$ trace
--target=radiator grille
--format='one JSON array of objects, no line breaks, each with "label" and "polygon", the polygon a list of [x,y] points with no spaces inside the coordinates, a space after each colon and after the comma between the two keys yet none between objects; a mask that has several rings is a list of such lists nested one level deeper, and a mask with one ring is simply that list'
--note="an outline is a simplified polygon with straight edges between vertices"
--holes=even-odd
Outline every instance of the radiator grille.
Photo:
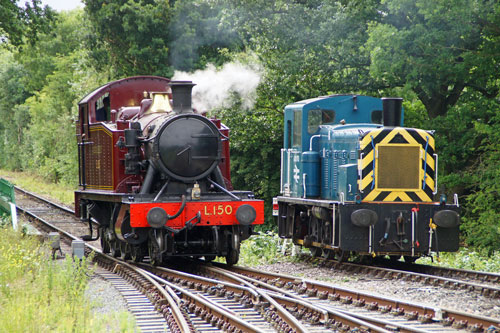
[{"label": "radiator grille", "polygon": [[419,156],[420,150],[419,146],[397,145],[378,146],[378,157],[377,184],[379,189],[419,189],[419,168],[420,158]]}]

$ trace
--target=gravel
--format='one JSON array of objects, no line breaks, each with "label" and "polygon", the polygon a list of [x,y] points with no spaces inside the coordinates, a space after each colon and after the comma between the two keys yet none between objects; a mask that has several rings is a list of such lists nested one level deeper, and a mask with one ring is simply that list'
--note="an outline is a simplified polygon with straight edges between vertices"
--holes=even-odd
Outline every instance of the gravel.
[{"label": "gravel", "polygon": [[331,268],[313,266],[315,264],[300,262],[290,262],[284,261],[272,264],[258,266],[254,269],[270,272],[285,274],[313,280],[318,280],[330,283],[339,287],[344,287],[370,293],[375,293],[379,295],[388,296],[392,298],[434,307],[452,309],[489,317],[500,318],[500,299],[496,299],[480,296],[477,292],[472,293],[466,290],[453,290],[437,286],[431,286],[418,282],[398,280],[388,280],[371,277],[357,273],[337,271]]},{"label": "gravel", "polygon": [[89,282],[88,287],[85,293],[86,297],[94,304],[93,311],[96,313],[110,313],[117,312],[128,311],[125,300],[119,292],[110,283],[98,275],[94,274]]}]

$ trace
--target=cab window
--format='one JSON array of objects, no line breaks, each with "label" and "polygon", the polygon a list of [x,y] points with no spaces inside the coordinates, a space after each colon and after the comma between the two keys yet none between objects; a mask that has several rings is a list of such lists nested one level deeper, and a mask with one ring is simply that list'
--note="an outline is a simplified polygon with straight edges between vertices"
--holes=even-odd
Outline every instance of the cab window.
[{"label": "cab window", "polygon": [[317,131],[320,125],[327,124],[333,124],[335,117],[335,110],[317,109],[313,109],[308,111],[308,134],[315,134]]},{"label": "cab window", "polygon": [[295,111],[294,113],[293,134],[293,147],[299,147],[301,146],[302,126],[302,113],[299,111]]},{"label": "cab window", "polygon": [[97,100],[95,104],[96,116],[96,121],[109,121],[110,119],[110,98],[109,93],[106,93]]},{"label": "cab window", "polygon": [[285,148],[290,148],[292,145],[292,121],[288,120],[287,122],[286,135],[286,144]]}]

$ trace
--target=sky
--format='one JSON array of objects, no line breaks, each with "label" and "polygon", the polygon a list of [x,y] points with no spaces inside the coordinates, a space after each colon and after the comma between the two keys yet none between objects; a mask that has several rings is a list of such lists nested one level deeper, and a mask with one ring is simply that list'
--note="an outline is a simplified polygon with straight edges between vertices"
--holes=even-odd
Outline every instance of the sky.
[{"label": "sky", "polygon": [[84,7],[80,0],[43,0],[41,1],[43,6],[47,5],[54,9],[58,11],[65,10],[70,10],[79,7]]}]

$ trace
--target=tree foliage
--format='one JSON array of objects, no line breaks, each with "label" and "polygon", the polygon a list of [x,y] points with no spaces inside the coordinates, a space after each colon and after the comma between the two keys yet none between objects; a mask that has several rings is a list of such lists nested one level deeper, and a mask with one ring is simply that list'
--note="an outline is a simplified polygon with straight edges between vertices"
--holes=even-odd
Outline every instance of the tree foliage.
[{"label": "tree foliage", "polygon": [[223,22],[223,17],[225,13],[223,1],[187,0],[182,1],[176,1],[172,11],[172,18],[169,29],[171,42],[170,63],[177,70],[186,71],[190,71],[198,69],[204,69],[208,63],[220,66],[231,59],[227,51],[234,52],[242,51],[242,42],[239,37],[236,30]]},{"label": "tree foliage", "polygon": [[0,70],[0,78],[7,84],[0,86],[0,114],[2,121],[0,127],[0,155],[11,157],[0,159],[0,167],[19,170],[34,170],[42,176],[55,182],[61,181],[75,183],[77,179],[77,169],[74,121],[76,113],[76,102],[86,93],[102,83],[95,71],[87,67],[85,62],[86,52],[82,47],[83,37],[88,29],[82,22],[84,14],[80,11],[58,14],[51,33],[40,33],[38,40],[32,44],[26,44],[16,52],[2,51],[0,58],[5,64]]},{"label": "tree foliage", "polygon": [[370,74],[380,82],[389,87],[400,86],[410,87],[425,106],[430,118],[446,114],[449,108],[457,103],[465,89],[475,90],[490,98],[497,96],[499,91],[495,81],[498,74],[499,47],[498,43],[499,31],[497,27],[499,6],[497,1],[455,0],[451,1],[445,0],[382,0],[380,8],[382,19],[371,24],[367,32],[369,36],[366,46],[370,53]]},{"label": "tree foliage", "polygon": [[49,6],[41,7],[41,0],[33,0],[25,3],[24,7],[19,7],[19,1],[13,0],[0,0],[0,40],[7,41],[13,45],[20,46],[26,37],[30,43],[34,43],[37,39],[39,33],[47,33],[50,29],[50,25],[55,16],[54,12]]},{"label": "tree foliage", "polygon": [[9,51],[0,51],[0,82],[3,82],[0,86],[0,154],[4,156],[9,156],[9,158],[0,158],[0,167],[12,169],[20,169],[22,158],[19,152],[19,146],[23,143],[24,131],[29,121],[29,112],[22,105],[29,94],[23,82],[27,76],[27,72],[22,65],[15,61],[14,57]]},{"label": "tree foliage", "polygon": [[103,68],[110,64],[113,66],[115,77],[135,75],[141,74],[171,76],[172,71],[168,63],[169,49],[169,25],[171,14],[169,2],[165,0],[120,0],[116,1],[96,0],[84,0],[86,17],[92,24],[93,30],[89,37],[89,48],[98,68]]}]

